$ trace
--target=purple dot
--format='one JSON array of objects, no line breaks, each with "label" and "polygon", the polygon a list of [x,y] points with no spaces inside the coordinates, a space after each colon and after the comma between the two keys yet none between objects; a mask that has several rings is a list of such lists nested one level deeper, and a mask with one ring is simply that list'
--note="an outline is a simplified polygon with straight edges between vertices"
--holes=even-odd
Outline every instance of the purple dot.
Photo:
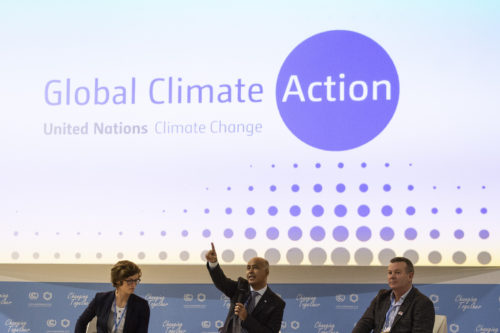
[{"label": "purple dot", "polygon": [[364,184],[360,184],[359,189],[360,191],[364,193],[368,191],[368,185],[363,183]]},{"label": "purple dot", "polygon": [[272,164],[271,167],[274,168],[275,168],[275,164]]},{"label": "purple dot", "polygon": [[365,226],[362,226],[358,228],[356,232],[356,237],[361,241],[368,241],[371,237],[371,229]]},{"label": "purple dot", "polygon": [[486,189],[486,185],[485,187],[483,184],[482,189]]},{"label": "purple dot", "polygon": [[16,231],[12,234],[15,236],[18,236],[18,231]]},{"label": "purple dot", "polygon": [[414,186],[412,185],[408,185],[408,189],[409,191],[413,191],[414,190]]},{"label": "purple dot", "polygon": [[[120,230],[119,235],[122,236],[123,234],[122,230],[121,232]],[[79,233],[78,232],[78,234],[79,234]]]},{"label": "purple dot", "polygon": [[414,165],[411,163],[409,163],[409,166],[412,167]]},{"label": "purple dot", "polygon": [[300,215],[301,211],[300,207],[296,205],[294,205],[290,207],[290,213],[292,216],[296,216]]},{"label": "purple dot", "polygon": [[322,191],[322,185],[320,184],[315,184],[313,188],[314,192],[318,193]]},{"label": "purple dot", "polygon": [[341,169],[344,168],[344,163],[340,162],[340,164],[339,162],[337,166],[339,166],[337,167]]},{"label": "purple dot", "polygon": [[248,207],[247,210],[246,209],[248,215],[253,215],[255,213],[255,209],[252,207]]},{"label": "purple dot", "polygon": [[161,236],[164,237],[166,236],[166,231],[161,231]]},{"label": "purple dot", "polygon": [[457,239],[462,239],[464,236],[464,231],[460,229],[457,229],[456,231],[455,229],[454,236]]},{"label": "purple dot", "polygon": [[279,237],[279,233],[278,229],[274,227],[267,228],[266,235],[269,239],[274,240],[278,238]]},{"label": "purple dot", "polygon": [[432,214],[437,214],[438,212],[438,208],[435,207],[431,209]]},{"label": "purple dot", "polygon": [[231,191],[231,187],[229,185],[227,188],[227,191]]},{"label": "purple dot", "polygon": [[405,238],[409,240],[414,240],[417,236],[417,231],[413,228],[409,228],[405,230]]},{"label": "purple dot", "polygon": [[487,214],[487,208],[481,208],[480,212],[482,213],[480,214]]},{"label": "purple dot", "polygon": [[380,236],[384,241],[388,241],[392,240],[394,236],[394,232],[392,228],[388,227],[383,227],[380,232]]},{"label": "purple dot", "polygon": [[249,191],[253,191],[254,190],[254,186],[249,186],[248,189]]},{"label": "purple dot", "polygon": [[205,208],[204,211],[205,214],[209,214],[210,210],[207,208]]},{"label": "purple dot", "polygon": [[312,239],[315,241],[319,241],[323,240],[326,234],[324,229],[323,228],[319,226],[316,226],[311,229],[310,234],[311,239]]},{"label": "purple dot", "polygon": [[39,232],[35,232],[35,236],[39,236]]},{"label": "purple dot", "polygon": [[[140,236],[144,236],[144,231],[141,231],[140,234]],[[98,235],[101,235],[101,232],[99,232]]]},{"label": "purple dot", "polygon": [[406,212],[409,216],[413,216],[415,214],[416,210],[413,206],[409,206],[408,208],[407,206]]},{"label": "purple dot", "polygon": [[234,233],[233,233],[232,229],[228,228],[224,230],[224,237],[227,238],[232,238]]},{"label": "purple dot", "polygon": [[188,232],[187,230],[183,230],[181,234],[183,237],[187,237],[189,233]]},{"label": "purple dot", "polygon": [[294,168],[298,168],[298,164],[296,163],[294,163],[293,166]]},{"label": "purple dot", "polygon": [[457,186],[457,189],[460,190],[461,188],[461,186]]},{"label": "purple dot", "polygon": [[367,166],[367,165],[364,161],[362,164],[361,162],[361,167],[364,168],[368,167]]},{"label": "purple dot", "polygon": [[273,206],[270,206],[268,209],[268,214],[272,216],[273,216],[277,215],[278,211],[277,207]]},{"label": "purple dot", "polygon": [[347,208],[343,205],[337,205],[334,210],[336,216],[339,217],[343,217],[345,216],[347,212]]},{"label": "purple dot", "polygon": [[337,241],[341,242],[346,240],[348,238],[349,234],[349,232],[347,228],[343,226],[338,226],[334,228],[333,233],[333,238]]},{"label": "purple dot", "polygon": [[276,187],[275,185],[271,185],[270,187],[270,191],[273,192],[275,192],[277,188]]},{"label": "purple dot", "polygon": [[437,186],[433,186],[433,190],[436,190],[437,188]]},{"label": "purple dot", "polygon": [[247,228],[245,231],[245,237],[248,239],[254,239],[256,236],[256,230],[253,228]]},{"label": "purple dot", "polygon": [[295,241],[299,240],[302,236],[302,231],[299,227],[293,226],[295,227],[291,227],[288,231],[288,236],[291,240]]},{"label": "purple dot", "polygon": [[389,163],[385,163],[385,166],[386,168],[390,166],[390,164]]},{"label": "purple dot", "polygon": [[462,208],[458,207],[459,208],[456,208],[455,212],[458,214],[462,214],[463,211]]},{"label": "purple dot", "polygon": [[336,188],[337,192],[342,193],[346,190],[346,188],[344,184],[340,183],[338,184],[337,184]]},{"label": "purple dot", "polygon": [[324,211],[324,208],[320,205],[314,205],[312,209],[312,213],[315,217],[319,217],[323,215]]},{"label": "purple dot", "polygon": [[184,209],[183,212],[186,213],[189,211],[186,209]]},{"label": "purple dot", "polygon": [[362,217],[365,217],[369,215],[370,211],[369,207],[366,205],[360,205],[358,208],[358,215]]},{"label": "purple dot", "polygon": [[202,233],[203,237],[207,238],[211,236],[211,231],[207,229],[204,229]]},{"label": "purple dot", "polygon": [[232,212],[232,208],[228,207],[225,209],[225,213],[228,215],[230,215]]},{"label": "purple dot", "polygon": [[479,235],[481,239],[485,239],[489,238],[489,231],[484,229],[480,231],[479,234]]},{"label": "purple dot", "polygon": [[392,207],[388,205],[384,205],[386,206],[383,206],[381,211],[384,216],[390,216],[392,215],[393,211]]},{"label": "purple dot", "polygon": [[167,211],[164,209],[163,208],[162,213],[165,213]]},{"label": "purple dot", "polygon": [[389,192],[391,190],[391,186],[389,184],[385,184],[383,187],[383,189],[385,192]]},{"label": "purple dot", "polygon": [[295,184],[291,186],[291,190],[294,192],[298,192],[300,189],[299,185]]},{"label": "purple dot", "polygon": [[321,168],[321,164],[320,163],[316,163],[315,166],[317,168]]},{"label": "purple dot", "polygon": [[434,229],[432,231],[431,229],[430,236],[433,239],[438,239],[440,236],[440,232],[438,230]]}]

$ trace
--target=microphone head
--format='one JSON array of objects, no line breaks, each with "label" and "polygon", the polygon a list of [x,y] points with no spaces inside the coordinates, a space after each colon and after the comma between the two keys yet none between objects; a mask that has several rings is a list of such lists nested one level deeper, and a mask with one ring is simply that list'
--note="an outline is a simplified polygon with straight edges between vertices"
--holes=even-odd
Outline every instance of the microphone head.
[{"label": "microphone head", "polygon": [[250,292],[249,288],[249,284],[247,280],[241,277],[239,277],[238,280],[238,286],[237,284],[238,294],[237,303],[241,303],[244,304],[244,303],[247,299],[249,296]]}]

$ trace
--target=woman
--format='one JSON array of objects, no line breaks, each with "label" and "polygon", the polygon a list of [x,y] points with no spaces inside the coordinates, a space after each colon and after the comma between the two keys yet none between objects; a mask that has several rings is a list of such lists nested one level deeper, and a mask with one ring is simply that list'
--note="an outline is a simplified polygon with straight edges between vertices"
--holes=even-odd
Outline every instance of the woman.
[{"label": "woman", "polygon": [[85,333],[88,323],[97,315],[97,333],[147,333],[150,314],[149,306],[146,300],[133,294],[136,286],[140,282],[141,270],[135,263],[126,260],[117,262],[111,269],[111,281],[116,290],[97,294],[79,318],[76,324],[75,333]]}]

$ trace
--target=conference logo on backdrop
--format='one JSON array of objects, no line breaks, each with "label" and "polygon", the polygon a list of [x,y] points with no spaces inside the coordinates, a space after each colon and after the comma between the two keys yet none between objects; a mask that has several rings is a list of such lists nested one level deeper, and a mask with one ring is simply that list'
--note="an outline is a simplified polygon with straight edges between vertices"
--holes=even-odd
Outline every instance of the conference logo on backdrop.
[{"label": "conference logo on backdrop", "polygon": [[399,97],[399,78],[394,64],[387,52],[377,43],[368,37],[356,32],[343,30],[335,30],[317,34],[300,43],[288,56],[284,62],[278,75],[276,87],[276,102],[282,119],[290,131],[301,141],[315,148],[330,151],[344,151],[359,147],[371,141],[385,129],[395,113]]},{"label": "conference logo on backdrop", "polygon": [[474,296],[469,296],[469,297],[458,294],[455,298],[455,303],[457,303],[457,309],[458,309],[464,312],[471,311],[480,310],[482,307],[482,305],[478,303],[478,298]]},{"label": "conference logo on backdrop", "polygon": [[9,300],[9,294],[0,294],[0,305],[9,305],[13,303],[11,302],[13,301]]}]

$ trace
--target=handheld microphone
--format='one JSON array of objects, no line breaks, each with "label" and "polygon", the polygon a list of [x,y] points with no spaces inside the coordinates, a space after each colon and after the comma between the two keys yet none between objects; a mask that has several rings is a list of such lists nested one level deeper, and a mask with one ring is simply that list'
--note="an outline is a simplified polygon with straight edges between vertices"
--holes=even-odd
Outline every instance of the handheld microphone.
[{"label": "handheld microphone", "polygon": [[238,295],[236,303],[239,303],[244,304],[248,298],[250,294],[248,281],[244,279],[241,277],[239,277],[238,280],[237,291],[238,289]]}]

